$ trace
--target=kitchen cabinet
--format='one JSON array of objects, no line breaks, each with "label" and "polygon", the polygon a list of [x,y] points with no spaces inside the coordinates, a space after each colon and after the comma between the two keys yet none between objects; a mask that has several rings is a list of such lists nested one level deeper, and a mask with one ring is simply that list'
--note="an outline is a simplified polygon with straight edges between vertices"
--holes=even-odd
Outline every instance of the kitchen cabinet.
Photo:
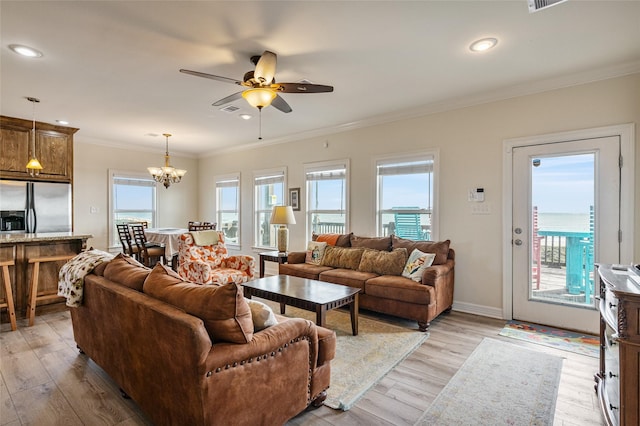
[{"label": "kitchen cabinet", "polygon": [[595,377],[597,394],[606,424],[614,426],[637,426],[640,421],[640,285],[634,279],[636,275],[625,267],[619,269],[610,265],[598,265],[598,273],[600,284],[599,309],[601,318],[600,335],[600,368]]},{"label": "kitchen cabinet", "polygon": [[43,168],[37,176],[32,177],[25,167],[30,158],[32,121],[23,119],[0,116],[0,178],[9,179],[60,182],[72,182],[73,176],[73,135],[79,129],[37,122],[36,123],[35,153]]}]

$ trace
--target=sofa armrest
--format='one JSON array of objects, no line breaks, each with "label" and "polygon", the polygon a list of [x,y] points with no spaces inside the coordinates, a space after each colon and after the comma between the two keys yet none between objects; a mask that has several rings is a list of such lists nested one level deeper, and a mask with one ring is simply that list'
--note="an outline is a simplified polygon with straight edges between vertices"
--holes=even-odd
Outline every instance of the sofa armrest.
[{"label": "sofa armrest", "polygon": [[306,263],[305,262],[306,256],[306,252],[289,252],[287,255],[287,263],[294,264]]},{"label": "sofa armrest", "polygon": [[309,363],[312,370],[316,369],[318,357],[318,330],[313,322],[299,318],[291,318],[254,334],[252,341],[243,345],[222,342],[214,344],[206,363],[207,371],[215,371],[219,368],[223,369],[229,366],[243,365],[248,362],[255,362],[257,357],[272,356],[294,344],[298,344],[307,339],[310,351]]},{"label": "sofa armrest", "polygon": [[212,268],[210,264],[199,260],[194,261],[184,261],[182,265],[179,266],[179,272],[182,278],[189,281],[194,282],[205,284],[208,278],[210,277]]},{"label": "sofa armrest", "polygon": [[249,279],[253,279],[256,267],[256,262],[254,257],[246,255],[232,255],[234,256],[229,256],[223,260],[221,266],[238,270],[245,272],[249,275]]},{"label": "sofa armrest", "polygon": [[426,285],[436,286],[437,282],[447,275],[453,271],[455,262],[451,259],[448,259],[446,263],[438,265],[434,265],[427,268],[423,271],[422,278],[421,282]]}]

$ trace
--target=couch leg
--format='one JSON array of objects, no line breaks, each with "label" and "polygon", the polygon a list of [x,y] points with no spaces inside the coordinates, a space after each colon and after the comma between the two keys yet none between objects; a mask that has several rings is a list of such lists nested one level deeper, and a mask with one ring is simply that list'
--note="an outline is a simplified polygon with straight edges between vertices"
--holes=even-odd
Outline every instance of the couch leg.
[{"label": "couch leg", "polygon": [[311,409],[316,409],[322,406],[327,396],[327,392],[323,391],[310,403],[308,408]]},{"label": "couch leg", "polygon": [[424,332],[428,331],[430,324],[429,322],[424,322],[418,321],[419,331]]},{"label": "couch leg", "polygon": [[85,354],[85,353],[82,349],[82,348],[77,345],[76,344],[77,350],[78,348],[80,354]]},{"label": "couch leg", "polygon": [[452,306],[450,306],[442,312],[446,313],[450,313],[452,310]]},{"label": "couch leg", "polygon": [[129,395],[122,389],[120,387],[121,396],[125,399],[131,399]]}]

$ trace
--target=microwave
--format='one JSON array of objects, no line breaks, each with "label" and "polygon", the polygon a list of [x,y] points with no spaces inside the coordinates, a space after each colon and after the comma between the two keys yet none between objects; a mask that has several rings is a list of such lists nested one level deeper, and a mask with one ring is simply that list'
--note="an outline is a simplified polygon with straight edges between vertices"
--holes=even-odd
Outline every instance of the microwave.
[{"label": "microwave", "polygon": [[26,210],[4,210],[0,212],[0,232],[26,232]]}]

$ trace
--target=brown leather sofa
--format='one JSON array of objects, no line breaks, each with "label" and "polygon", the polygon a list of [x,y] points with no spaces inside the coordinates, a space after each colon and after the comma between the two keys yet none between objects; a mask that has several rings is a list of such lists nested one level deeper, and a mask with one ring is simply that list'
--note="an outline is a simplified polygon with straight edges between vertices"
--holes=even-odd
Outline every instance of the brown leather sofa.
[{"label": "brown leather sofa", "polygon": [[[332,239],[333,247],[338,247],[342,252],[339,257],[333,256],[328,262],[326,252],[319,265],[305,263],[306,252],[289,252],[287,263],[279,265],[279,273],[360,288],[359,303],[361,308],[417,321],[420,331],[426,331],[433,319],[443,312],[450,310],[453,304],[455,253],[450,247],[450,240],[438,242],[407,240],[394,235],[385,237],[362,237],[351,234],[344,234]],[[383,252],[392,252],[398,249],[405,249],[407,257],[415,248],[425,253],[436,253],[433,265],[424,269],[420,282],[404,277],[399,274],[389,275],[370,267],[362,268],[365,256],[358,257],[358,252],[362,253],[366,250],[377,250]],[[321,240],[323,237],[314,234],[312,240]]]},{"label": "brown leather sofa", "polygon": [[280,316],[278,323],[259,331],[254,329],[253,318],[240,288],[233,284],[223,286],[201,285],[185,282],[166,266],[158,265],[152,270],[141,265],[127,256],[118,255],[114,260],[101,265],[85,277],[83,304],[71,310],[74,336],[79,349],[99,365],[120,386],[123,393],[131,397],[156,425],[280,425],[312,405],[322,405],[330,380],[330,361],[335,355],[335,333],[303,319],[286,319]]}]

